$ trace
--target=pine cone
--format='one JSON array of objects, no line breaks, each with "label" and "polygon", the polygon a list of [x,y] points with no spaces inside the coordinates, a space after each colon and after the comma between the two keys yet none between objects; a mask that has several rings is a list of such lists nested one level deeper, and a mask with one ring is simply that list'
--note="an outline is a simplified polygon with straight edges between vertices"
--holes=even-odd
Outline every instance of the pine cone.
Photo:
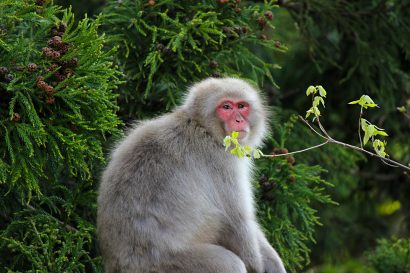
[{"label": "pine cone", "polygon": [[53,87],[51,85],[45,84],[44,87],[43,91],[47,94],[50,95],[52,95],[55,91]]},{"label": "pine cone", "polygon": [[64,70],[64,75],[67,77],[69,77],[73,75],[74,73],[74,72],[71,68],[67,68],[65,69]]},{"label": "pine cone", "polygon": [[294,157],[291,155],[287,156],[285,158],[289,164],[290,165],[294,165],[296,161]]},{"label": "pine cone", "polygon": [[271,11],[267,11],[264,13],[265,17],[269,20],[272,20],[273,18],[273,13]]},{"label": "pine cone", "polygon": [[58,69],[59,65],[54,63],[50,65],[51,66],[47,68],[46,71],[49,72],[56,71],[54,70]]},{"label": "pine cone", "polygon": [[74,58],[68,61],[68,65],[69,67],[73,67],[74,68],[78,66],[78,59],[76,58]]},{"label": "pine cone", "polygon": [[5,75],[9,73],[9,72],[8,68],[4,67],[0,67],[0,75]]},{"label": "pine cone", "polygon": [[48,84],[43,80],[37,80],[36,85],[36,86],[42,90],[44,90],[46,85]]},{"label": "pine cone", "polygon": [[51,36],[63,36],[61,35],[60,34],[60,33],[56,27],[53,27],[51,30]]},{"label": "pine cone", "polygon": [[287,154],[289,152],[288,149],[284,148],[274,148],[272,154]]},{"label": "pine cone", "polygon": [[42,76],[38,76],[36,79],[36,81],[37,85],[40,81],[44,81],[44,77]]},{"label": "pine cone", "polygon": [[61,44],[60,48],[59,49],[60,54],[63,55],[67,53],[69,49],[70,46],[65,44]]},{"label": "pine cone", "polygon": [[62,22],[60,22],[59,25],[58,29],[60,33],[61,32],[64,33],[65,32],[67,27],[66,23]]},{"label": "pine cone", "polygon": [[258,17],[257,21],[258,25],[262,28],[265,27],[266,23],[266,21],[264,17],[260,16],[261,17]]},{"label": "pine cone", "polygon": [[8,83],[12,81],[13,79],[13,78],[12,74],[6,74],[4,77],[4,82]]},{"label": "pine cone", "polygon": [[58,72],[57,71],[54,75],[55,79],[59,82],[64,81],[66,77],[60,73]]},{"label": "pine cone", "polygon": [[27,66],[27,68],[29,72],[33,72],[37,70],[38,66],[37,68],[37,64],[33,63],[29,63]]},{"label": "pine cone", "polygon": [[56,60],[54,59],[59,59],[61,56],[60,52],[56,51],[53,51],[51,54],[50,58]]},{"label": "pine cone", "polygon": [[60,48],[63,44],[61,37],[56,35],[57,36],[53,36],[48,42],[48,46],[51,46],[55,48]]},{"label": "pine cone", "polygon": [[210,68],[215,68],[219,67],[219,63],[217,61],[213,60],[209,63]]},{"label": "pine cone", "polygon": [[21,120],[21,117],[19,113],[15,112],[16,113],[13,113],[12,121],[15,122],[17,122]]}]

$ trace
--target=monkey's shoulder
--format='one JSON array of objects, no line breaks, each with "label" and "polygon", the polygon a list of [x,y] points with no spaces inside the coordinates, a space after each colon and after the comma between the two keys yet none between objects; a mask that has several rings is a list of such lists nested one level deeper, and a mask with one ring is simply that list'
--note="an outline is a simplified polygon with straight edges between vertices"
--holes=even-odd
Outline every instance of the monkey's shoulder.
[{"label": "monkey's shoulder", "polygon": [[142,121],[137,124],[130,129],[114,150],[112,154],[112,159],[114,158],[134,155],[133,157],[140,154],[147,156],[156,156],[160,154],[164,156],[183,156],[180,154],[188,152],[191,153],[195,150],[201,149],[202,146],[207,145],[206,135],[206,131],[183,112],[177,111],[153,119]]}]

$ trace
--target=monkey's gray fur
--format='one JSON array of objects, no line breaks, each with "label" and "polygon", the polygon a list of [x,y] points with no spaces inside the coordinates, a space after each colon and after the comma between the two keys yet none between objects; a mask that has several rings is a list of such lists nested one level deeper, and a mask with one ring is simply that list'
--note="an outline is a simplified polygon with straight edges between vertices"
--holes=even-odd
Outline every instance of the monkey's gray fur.
[{"label": "monkey's gray fur", "polygon": [[256,146],[261,144],[266,133],[266,123],[267,113],[258,93],[247,83],[242,80],[231,78],[214,79],[210,78],[198,83],[191,87],[183,105],[172,112],[155,119],[140,123],[123,139],[112,153],[109,164],[104,172],[99,190],[97,226],[99,240],[106,273],[285,273],[282,262],[275,250],[271,247],[256,221],[250,180],[251,162],[246,158],[239,159],[224,150],[223,141],[225,134],[221,121],[215,115],[216,104],[223,97],[242,99],[248,102],[251,108],[249,117],[250,133],[242,145]]}]

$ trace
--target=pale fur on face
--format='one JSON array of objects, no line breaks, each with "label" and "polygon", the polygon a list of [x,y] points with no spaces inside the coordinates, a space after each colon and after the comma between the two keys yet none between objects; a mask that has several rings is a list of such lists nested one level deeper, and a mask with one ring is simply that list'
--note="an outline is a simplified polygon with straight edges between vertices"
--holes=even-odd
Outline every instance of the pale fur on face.
[{"label": "pale fur on face", "polygon": [[[226,135],[220,120],[216,117],[215,112],[218,102],[223,98],[227,98],[243,100],[250,104],[251,112],[248,119],[250,127],[250,134],[244,139],[242,144],[256,147],[261,145],[267,133],[267,127],[266,120],[269,115],[267,110],[260,98],[261,93],[244,80],[233,78],[208,78],[190,87],[183,103],[182,109],[188,112],[193,116],[197,118],[200,123],[207,127],[214,136],[219,139],[223,139]],[[220,124],[216,127],[214,126]]]}]

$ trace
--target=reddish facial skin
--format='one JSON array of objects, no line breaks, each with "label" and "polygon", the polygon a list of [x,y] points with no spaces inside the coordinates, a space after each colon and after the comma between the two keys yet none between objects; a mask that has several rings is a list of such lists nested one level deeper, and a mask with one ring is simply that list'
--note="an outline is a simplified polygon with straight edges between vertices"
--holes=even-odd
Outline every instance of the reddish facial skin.
[{"label": "reddish facial skin", "polygon": [[250,107],[248,103],[244,101],[238,100],[227,99],[223,99],[216,109],[216,113],[219,118],[224,122],[224,126],[225,132],[228,135],[235,131],[239,132],[239,138],[241,139],[245,138],[249,131],[249,124],[248,119],[250,112]]}]

